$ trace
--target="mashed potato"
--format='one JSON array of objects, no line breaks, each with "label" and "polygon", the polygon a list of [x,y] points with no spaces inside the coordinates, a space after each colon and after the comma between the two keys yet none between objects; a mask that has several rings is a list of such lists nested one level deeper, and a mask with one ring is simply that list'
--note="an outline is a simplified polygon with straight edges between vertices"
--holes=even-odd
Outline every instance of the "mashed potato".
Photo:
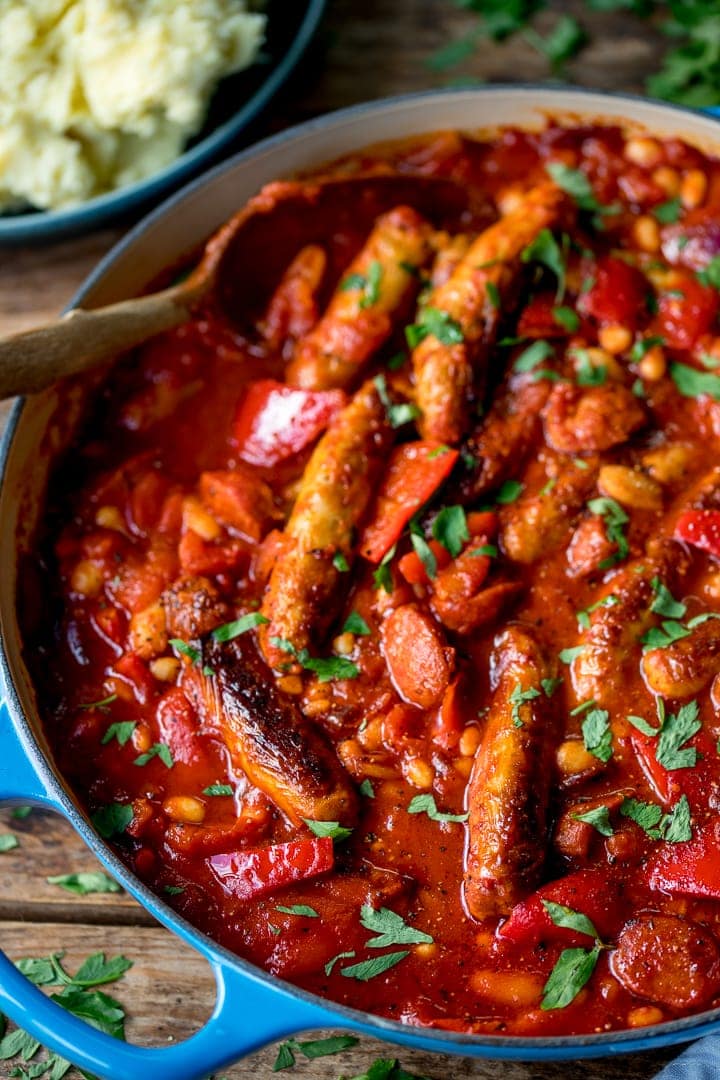
[{"label": "mashed potato", "polygon": [[252,64],[264,38],[265,16],[249,11],[245,0],[0,0],[0,211],[31,205],[42,209],[70,206],[114,188],[136,182],[162,169],[179,155],[188,139],[201,128],[209,100],[220,78]]}]

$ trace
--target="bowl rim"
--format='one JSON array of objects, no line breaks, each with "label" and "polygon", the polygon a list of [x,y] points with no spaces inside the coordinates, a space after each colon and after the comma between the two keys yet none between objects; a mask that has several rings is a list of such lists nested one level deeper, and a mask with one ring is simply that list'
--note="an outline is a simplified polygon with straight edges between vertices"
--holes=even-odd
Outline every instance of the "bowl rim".
[{"label": "bowl rim", "polygon": [[[146,202],[184,180],[215,156],[246,127],[259,116],[292,73],[308,47],[319,25],[329,0],[307,0],[307,6],[293,38],[281,56],[255,90],[229,118],[163,168],[144,179],[110,191],[73,206],[57,210],[37,210],[14,215],[0,214],[0,244],[15,244],[53,238],[83,229],[90,231]],[[246,70],[259,66],[259,56]]]},{"label": "bowl rim", "polygon": [[[144,884],[101,837],[77,804],[40,745],[22,705],[4,642],[0,642],[0,679],[11,721],[49,795],[48,807],[63,814],[98,859],[157,920],[212,962],[213,957],[243,973],[249,982],[261,983],[282,995],[325,1013],[322,1025],[344,1027],[408,1046],[420,1046],[427,1051],[502,1060],[536,1061],[588,1059],[659,1048],[693,1040],[720,1030],[720,1007],[643,1028],[559,1036],[525,1036],[464,1033],[406,1023],[356,1009],[301,988],[235,954],[208,937]],[[152,225],[189,196],[257,154],[346,118],[351,119],[403,103],[464,95],[484,97],[531,91],[549,99],[540,103],[541,108],[559,107],[567,93],[614,103],[629,102],[655,106],[680,115],[695,115],[698,110],[637,95],[572,86],[554,87],[541,84],[496,84],[489,86],[432,90],[386,97],[326,113],[258,141],[184,186],[143,218],[132,230],[113,246],[84,281],[66,309],[79,305],[115,262]],[[16,399],[0,443],[0,490],[4,486],[14,438],[28,398]],[[718,123],[718,152],[720,156],[720,117],[707,116],[707,121]]]}]

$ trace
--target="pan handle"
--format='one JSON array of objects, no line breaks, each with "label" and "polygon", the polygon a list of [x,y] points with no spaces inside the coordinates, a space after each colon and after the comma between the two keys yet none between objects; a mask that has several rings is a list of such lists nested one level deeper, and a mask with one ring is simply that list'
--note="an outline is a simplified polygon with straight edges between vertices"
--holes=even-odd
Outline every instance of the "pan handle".
[{"label": "pan handle", "polygon": [[[63,1009],[37,988],[0,951],[0,1010],[44,1045],[103,1080],[135,1080],[139,1077],[151,1077],[155,1080],[199,1080],[279,1038],[313,1028],[347,1026],[333,1013],[289,988],[269,983],[265,977],[238,966],[240,962],[219,953],[208,939],[207,944],[181,927],[178,934],[208,960],[216,980],[217,994],[213,1014],[202,1029],[183,1042],[159,1049],[136,1047],[105,1034]],[[6,707],[3,703],[0,707],[0,804],[33,804],[64,813],[60,804],[52,797]]]}]

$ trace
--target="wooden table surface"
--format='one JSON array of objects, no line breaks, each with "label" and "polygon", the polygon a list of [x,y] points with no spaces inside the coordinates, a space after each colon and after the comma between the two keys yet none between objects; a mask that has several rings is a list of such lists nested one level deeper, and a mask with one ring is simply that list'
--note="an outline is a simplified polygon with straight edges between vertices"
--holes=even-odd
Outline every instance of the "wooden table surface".
[{"label": "wooden table surface", "polygon": [[[185,1038],[212,1012],[213,982],[203,961],[157,924],[126,895],[76,897],[45,882],[48,876],[93,868],[93,860],[71,828],[57,818],[35,811],[24,821],[11,820],[9,810],[0,813],[0,827],[16,833],[20,847],[0,857],[0,942],[12,958],[43,955],[64,948],[70,969],[93,951],[121,952],[135,962],[131,971],[110,990],[128,1007],[128,1038],[151,1046]],[[324,27],[312,54],[288,90],[267,115],[258,133],[276,130],[320,112],[376,97],[444,84],[449,76],[432,72],[426,64],[431,53],[472,26],[472,18],[450,0],[331,0]],[[315,1061],[301,1061],[292,1073],[308,1080],[324,1080],[363,1073],[376,1056],[399,1056],[405,1069],[434,1078],[477,1078],[501,1080],[546,1080],[561,1075],[567,1080],[646,1080],[677,1052],[673,1050],[586,1063],[546,1065],[477,1062],[391,1048],[365,1038],[353,1051]],[[20,330],[55,315],[65,305],[87,273],[124,231],[116,228],[50,246],[6,251],[0,257],[0,335]],[[568,67],[567,78],[594,87],[641,90],[643,77],[656,61],[659,37],[626,14],[587,13],[582,4],[553,3],[538,25],[548,28],[559,11],[579,13],[592,34],[592,45]],[[486,80],[538,80],[546,75],[545,61],[523,41],[503,45],[485,44],[461,71]],[[271,1047],[222,1073],[229,1079],[269,1077],[276,1052]],[[8,1078],[14,1065],[0,1061],[0,1076]]]}]

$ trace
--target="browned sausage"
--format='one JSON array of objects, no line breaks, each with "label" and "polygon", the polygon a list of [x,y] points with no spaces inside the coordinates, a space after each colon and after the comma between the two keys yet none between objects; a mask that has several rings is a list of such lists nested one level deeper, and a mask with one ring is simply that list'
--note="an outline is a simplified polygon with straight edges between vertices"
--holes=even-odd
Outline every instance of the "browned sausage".
[{"label": "browned sausage", "polygon": [[508,627],[497,639],[491,665],[495,690],[482,741],[477,753],[468,789],[468,842],[464,883],[466,905],[477,920],[508,914],[513,905],[537,885],[545,857],[547,837],[547,820],[556,727],[549,702],[541,687],[541,680],[552,677],[552,672],[533,635],[517,623]]},{"label": "browned sausage", "polygon": [[310,390],[320,390],[345,387],[352,383],[370,357],[389,336],[393,326],[393,315],[410,302],[418,284],[414,271],[426,262],[430,254],[431,225],[414,210],[406,206],[400,206],[379,218],[366,244],[347,270],[331,300],[327,310],[313,330],[298,342],[295,355],[286,372],[288,384]]},{"label": "browned sausage", "polygon": [[702,926],[688,919],[677,916],[643,913],[627,923],[619,935],[617,946],[610,958],[611,970],[620,983],[633,994],[678,1013],[698,1009],[710,1001],[720,988],[720,949],[714,937]]},{"label": "browned sausage", "polygon": [[222,645],[212,641],[204,643],[201,664],[213,671],[212,676],[201,674],[200,665],[189,666],[184,673],[184,687],[192,692],[208,725],[217,729],[235,764],[240,766],[254,786],[261,790],[297,825],[304,818],[354,824],[357,812],[357,798],[351,782],[324,734],[303,717],[294,699],[278,691],[270,681],[252,642],[242,637]]},{"label": "browned sausage", "polygon": [[642,402],[628,389],[620,383],[608,381],[605,385],[586,388],[563,382],[555,384],[543,413],[546,441],[556,451],[571,454],[605,450],[624,442],[647,422],[647,412]]},{"label": "browned sausage", "polygon": [[417,402],[422,414],[420,424],[422,437],[442,443],[456,444],[466,432],[474,378],[474,368],[495,338],[503,303],[514,284],[520,264],[520,255],[542,230],[556,223],[566,199],[562,192],[551,183],[544,183],[528,192],[521,206],[492,225],[475,240],[448,280],[433,290],[426,304],[426,309],[434,309],[453,325],[462,340],[454,343],[443,342],[433,333],[429,333],[414,349],[412,358],[417,390]]},{"label": "browned sausage", "polygon": [[382,648],[391,677],[396,688],[404,699],[423,708],[429,708],[439,703],[449,684],[454,665],[454,650],[449,648],[440,629],[430,616],[418,609],[415,605],[409,604],[396,608],[384,621],[381,628]]},{"label": "browned sausage", "polygon": [[312,635],[324,633],[342,601],[342,576],[333,562],[338,553],[351,561],[357,525],[364,513],[372,493],[374,481],[385,459],[392,435],[376,386],[370,380],[355,395],[349,404],[334,420],[316,447],[304,472],[296,502],[284,533],[285,546],[274,565],[263,602],[262,613],[270,621],[261,627],[259,636],[263,653],[271,666],[278,668],[289,663],[289,654],[273,643],[273,638],[282,639],[298,651],[309,647]]},{"label": "browned sausage", "polygon": [[720,620],[713,618],[694,627],[689,636],[676,641],[667,647],[648,650],[643,656],[642,669],[646,682],[653,692],[663,697],[680,699],[691,697],[698,693],[720,669]]},{"label": "browned sausage", "polygon": [[504,509],[501,515],[501,540],[503,549],[508,556],[516,562],[528,564],[546,556],[563,542],[573,528],[573,522],[595,490],[598,464],[594,461],[585,461],[585,468],[581,468],[574,462],[562,467],[551,489],[542,494],[521,498]]}]

